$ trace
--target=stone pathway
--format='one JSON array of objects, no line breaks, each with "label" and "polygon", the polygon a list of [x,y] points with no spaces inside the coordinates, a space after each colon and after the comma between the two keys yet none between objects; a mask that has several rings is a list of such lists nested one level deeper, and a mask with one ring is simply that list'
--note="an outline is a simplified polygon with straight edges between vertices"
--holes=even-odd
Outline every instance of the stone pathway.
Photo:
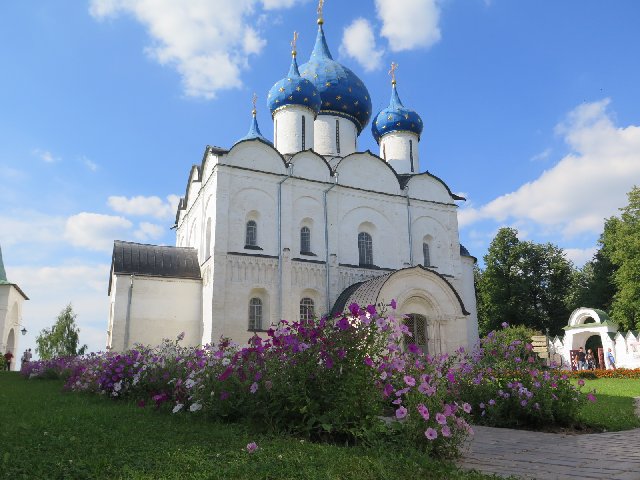
[{"label": "stone pathway", "polygon": [[491,473],[507,477],[512,475],[522,479],[578,479],[621,480],[640,480],[640,429],[594,434],[570,435],[484,427],[474,427],[475,434],[458,464],[465,469],[473,469],[486,473]]}]

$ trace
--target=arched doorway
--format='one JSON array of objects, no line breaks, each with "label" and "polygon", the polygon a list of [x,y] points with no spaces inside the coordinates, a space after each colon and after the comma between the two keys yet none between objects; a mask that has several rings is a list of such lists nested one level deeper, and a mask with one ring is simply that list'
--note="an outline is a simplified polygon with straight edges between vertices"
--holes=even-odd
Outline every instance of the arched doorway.
[{"label": "arched doorway", "polygon": [[592,335],[586,340],[585,345],[585,352],[589,352],[591,350],[595,358],[596,364],[596,368],[599,368],[600,364],[601,366],[604,359],[604,357],[602,354],[602,359],[600,359],[599,352],[603,353],[602,352],[603,345],[602,343],[602,339],[600,334],[595,334],[597,335]]}]

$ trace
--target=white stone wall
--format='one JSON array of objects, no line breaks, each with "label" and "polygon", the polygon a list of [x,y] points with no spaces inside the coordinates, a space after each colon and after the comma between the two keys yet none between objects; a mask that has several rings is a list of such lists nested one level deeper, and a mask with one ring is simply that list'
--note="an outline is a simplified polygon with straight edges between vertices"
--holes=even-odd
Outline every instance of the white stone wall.
[{"label": "white stone wall", "polygon": [[[321,155],[330,156],[339,156],[343,157],[354,153],[357,149],[357,130],[355,125],[352,121],[342,117],[330,115],[319,114],[314,123],[314,151]],[[336,121],[338,124],[339,135],[336,135]],[[339,139],[339,150],[338,147],[338,137]]]},{"label": "white stone wall", "polygon": [[[21,366],[20,360],[23,352],[20,349],[19,343],[22,336],[20,331],[24,326],[22,318],[22,310],[24,298],[13,285],[0,285],[0,355],[4,355],[8,350],[14,355],[11,366],[11,370],[19,370]],[[12,342],[10,336],[13,330]]]},{"label": "white stone wall", "polygon": [[[199,345],[202,338],[202,290],[200,280],[121,275],[112,275],[110,302],[113,306],[109,323],[111,327],[107,346],[116,351],[121,351],[133,347],[134,343],[156,346],[165,338],[174,339],[182,332],[186,333],[181,345]],[[129,294],[131,288],[131,299],[129,307]],[[129,320],[127,323],[127,312],[129,308]]]},{"label": "white stone wall", "polygon": [[[431,268],[446,276],[459,293],[471,315],[461,319],[449,317],[438,319],[438,329],[447,332],[447,337],[458,346],[469,343],[471,337],[478,336],[471,259],[464,260],[460,258],[456,207],[443,183],[428,174],[417,175],[409,183],[409,202],[394,173],[381,159],[369,153],[352,154],[333,163],[335,172],[332,176],[329,162],[315,152],[302,152],[292,156],[289,168],[276,151],[260,142],[241,142],[221,157],[208,156],[201,179],[192,170],[187,209],[180,213],[177,231],[177,244],[198,248],[202,274],[202,343],[216,342],[222,333],[239,342],[245,342],[253,332],[248,332],[248,304],[253,295],[263,300],[263,328],[276,323],[281,318],[298,319],[301,298],[312,298],[318,314],[325,313],[345,288],[354,283],[400,268],[423,263],[422,241],[430,241]],[[337,117],[321,116],[315,123],[315,142],[335,143],[335,118],[351,125],[355,145],[355,128],[350,121]],[[374,263],[383,270],[359,268],[357,236],[361,230],[372,234]],[[257,249],[245,249],[246,222],[255,220],[258,230]],[[311,256],[300,253],[300,229],[305,225],[311,232]],[[332,136],[318,136],[319,129],[330,126],[334,127]],[[328,224],[328,247],[325,239],[325,199]],[[211,221],[210,245],[207,251],[207,221]],[[327,291],[327,260],[329,287]]]},{"label": "white stone wall", "polygon": [[392,132],[383,136],[380,140],[380,156],[392,166],[396,172],[404,174],[421,172],[419,158],[419,138],[415,133],[409,132]]},{"label": "white stone wall", "polygon": [[[305,150],[314,148],[314,119],[315,115],[311,109],[300,106],[289,105],[276,111],[273,118],[274,126],[274,146],[281,154],[292,154]],[[303,119],[304,117],[304,146],[302,131]]]}]

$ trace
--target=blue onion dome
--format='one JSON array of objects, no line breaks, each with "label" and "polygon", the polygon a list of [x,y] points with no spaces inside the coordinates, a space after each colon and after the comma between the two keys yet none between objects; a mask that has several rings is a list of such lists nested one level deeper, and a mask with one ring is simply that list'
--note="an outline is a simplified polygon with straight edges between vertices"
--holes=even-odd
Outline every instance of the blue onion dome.
[{"label": "blue onion dome", "polygon": [[359,134],[370,120],[372,105],[369,93],[362,81],[348,68],[333,60],[327,45],[322,26],[322,20],[318,19],[319,26],[315,45],[310,60],[300,67],[302,77],[309,79],[315,86],[319,93],[322,101],[320,113],[344,117],[354,122]]},{"label": "blue onion dome", "polygon": [[258,139],[263,141],[269,144],[269,145],[273,145],[272,142],[262,135],[259,128],[256,116],[257,111],[255,107],[256,97],[254,93],[253,103],[254,101],[254,107],[252,111],[252,120],[250,125],[249,132],[245,136],[238,140],[238,142],[246,140]]},{"label": "blue onion dome", "polygon": [[321,101],[321,97],[313,83],[300,75],[296,59],[296,52],[294,48],[292,52],[292,59],[290,69],[287,77],[279,81],[270,89],[267,99],[267,105],[273,116],[277,110],[289,105],[296,105],[306,107],[313,111],[315,118],[320,110]]},{"label": "blue onion dome", "polygon": [[406,131],[416,133],[419,139],[423,129],[423,125],[421,117],[414,111],[405,107],[400,100],[397,90],[395,78],[392,81],[392,93],[390,103],[388,107],[380,111],[374,118],[372,125],[372,133],[377,143],[380,144],[380,138],[386,134],[392,132]]}]

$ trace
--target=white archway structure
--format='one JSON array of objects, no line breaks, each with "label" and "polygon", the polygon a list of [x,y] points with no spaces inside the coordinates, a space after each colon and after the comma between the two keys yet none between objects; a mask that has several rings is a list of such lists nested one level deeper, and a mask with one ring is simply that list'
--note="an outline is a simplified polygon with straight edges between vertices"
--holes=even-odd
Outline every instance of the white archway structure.
[{"label": "white archway structure", "polygon": [[564,362],[569,364],[570,358],[570,351],[585,347],[587,339],[594,335],[599,335],[601,339],[604,352],[609,348],[615,349],[613,338],[618,330],[618,325],[612,321],[603,310],[581,307],[572,312],[569,319],[568,324],[564,329],[565,333],[563,341],[562,354]]}]

